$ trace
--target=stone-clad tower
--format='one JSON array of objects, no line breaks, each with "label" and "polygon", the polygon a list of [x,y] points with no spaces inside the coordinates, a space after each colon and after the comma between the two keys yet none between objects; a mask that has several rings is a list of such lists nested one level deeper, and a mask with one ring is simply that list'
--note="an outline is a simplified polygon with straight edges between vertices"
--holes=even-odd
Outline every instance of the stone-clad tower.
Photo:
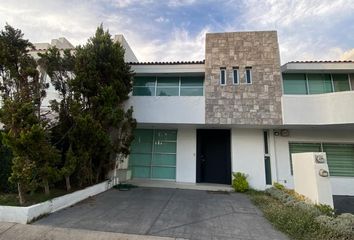
[{"label": "stone-clad tower", "polygon": [[[282,125],[281,100],[282,92],[279,51],[276,31],[260,31],[258,32],[211,33],[206,35],[205,70],[205,88],[206,110],[206,124],[230,124],[253,125]],[[221,69],[226,69],[226,84],[221,86],[220,81]],[[238,84],[234,84],[233,79],[234,69],[237,69],[239,77]],[[247,85],[245,72],[247,68],[251,73],[251,83]]]}]

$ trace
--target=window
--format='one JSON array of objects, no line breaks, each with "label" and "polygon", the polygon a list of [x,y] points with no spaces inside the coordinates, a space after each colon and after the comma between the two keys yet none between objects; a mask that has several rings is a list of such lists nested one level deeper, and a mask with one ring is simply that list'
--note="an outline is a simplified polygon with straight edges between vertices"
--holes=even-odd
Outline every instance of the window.
[{"label": "window", "polygon": [[307,86],[306,75],[304,74],[283,74],[283,83],[284,93],[287,94],[307,94]]},{"label": "window", "polygon": [[233,70],[233,84],[235,85],[239,84],[239,69],[238,67],[234,67]]},{"label": "window", "polygon": [[265,178],[267,186],[272,184],[271,167],[270,157],[269,150],[268,135],[268,131],[264,131],[263,133],[264,143],[264,155],[265,173]]},{"label": "window", "polygon": [[203,96],[203,81],[204,77],[201,77],[197,76],[195,77],[181,77],[180,96]]},{"label": "window", "polygon": [[178,96],[179,94],[179,77],[157,77],[157,83],[156,96]]},{"label": "window", "polygon": [[220,68],[220,85],[226,85],[226,68]]},{"label": "window", "polygon": [[133,87],[133,95],[136,96],[155,96],[155,87],[156,77],[135,77]]},{"label": "window", "polygon": [[176,150],[177,130],[163,130],[141,129],[136,129],[134,132],[134,139],[131,146],[131,153],[129,157],[129,167],[132,171],[133,178],[169,179],[175,180],[176,176]]},{"label": "window", "polygon": [[[327,156],[327,162],[329,170],[331,176],[337,176],[354,177],[354,144],[329,143],[289,143],[290,161],[291,159],[291,153],[310,152],[322,152],[320,151],[326,152]],[[292,163],[291,165],[291,174],[292,172]]]},{"label": "window", "polygon": [[252,82],[252,74],[251,69],[253,68],[249,67],[246,67],[245,74],[245,83],[247,84],[251,84]]},{"label": "window", "polygon": [[351,82],[348,74],[307,74],[287,73],[283,73],[283,86],[284,94],[320,94],[333,92],[346,91],[351,91]]},{"label": "window", "polygon": [[204,76],[182,76],[184,77],[174,76],[163,77],[157,76],[135,76],[133,83],[133,96],[203,96],[204,90]]},{"label": "window", "polygon": [[349,91],[350,89],[350,83],[347,74],[332,74],[333,87],[335,92],[344,91]]},{"label": "window", "polygon": [[307,74],[308,82],[309,89],[308,89],[310,94],[317,94],[333,92],[331,78],[330,74]]}]

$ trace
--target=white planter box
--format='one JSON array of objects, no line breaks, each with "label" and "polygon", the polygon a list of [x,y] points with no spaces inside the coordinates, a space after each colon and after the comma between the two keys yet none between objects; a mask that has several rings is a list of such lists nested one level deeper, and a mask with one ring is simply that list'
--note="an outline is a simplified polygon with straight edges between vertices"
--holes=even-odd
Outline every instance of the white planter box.
[{"label": "white planter box", "polygon": [[113,187],[110,181],[106,181],[101,183],[100,183],[75,192],[58,197],[41,203],[26,207],[8,206],[0,206],[0,221],[9,222],[13,222],[25,224],[30,222],[36,218],[45,214],[48,214],[57,211],[75,204],[91,196],[93,196],[103,192]]}]

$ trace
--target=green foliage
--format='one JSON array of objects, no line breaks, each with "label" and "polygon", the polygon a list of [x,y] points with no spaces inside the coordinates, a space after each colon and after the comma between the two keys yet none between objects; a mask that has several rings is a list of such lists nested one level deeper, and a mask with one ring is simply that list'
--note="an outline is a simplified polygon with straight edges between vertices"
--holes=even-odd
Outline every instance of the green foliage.
[{"label": "green foliage", "polygon": [[331,206],[324,204],[316,204],[314,205],[322,214],[332,217],[330,216],[335,216],[335,211]]},{"label": "green foliage", "polygon": [[284,190],[285,188],[285,186],[277,182],[274,182],[273,185],[274,187],[280,190]]},{"label": "green foliage", "polygon": [[46,88],[49,86],[43,81],[43,77],[37,69],[37,62],[28,52],[33,46],[28,40],[24,40],[22,32],[6,24],[5,29],[0,32],[0,75],[1,83],[0,87],[3,104],[0,110],[0,121],[4,124],[3,143],[10,149],[13,154],[12,174],[10,180],[18,186],[19,197],[22,204],[25,202],[24,196],[25,190],[32,190],[38,185],[44,185],[47,194],[49,192],[49,181],[56,179],[56,172],[53,167],[57,155],[55,151],[47,140],[49,134],[45,129],[47,120],[41,117],[41,103],[46,94]]},{"label": "green foliage", "polygon": [[10,149],[6,147],[6,146],[2,144],[2,133],[0,130],[0,192],[8,193],[13,192],[15,192],[15,185],[8,181],[8,180],[11,174],[12,160],[12,155]]},{"label": "green foliage", "polygon": [[236,192],[245,192],[249,190],[249,185],[247,180],[247,176],[245,174],[238,172],[234,173],[233,172],[233,177],[232,186]]},{"label": "green foliage", "polygon": [[277,228],[286,233],[293,239],[353,239],[354,235],[353,227],[354,221],[354,215],[348,214],[337,216],[335,216],[334,211],[329,205],[315,205],[313,204],[305,198],[300,196],[293,191],[286,189],[285,187],[280,189],[273,186],[265,191],[266,194],[251,195],[251,197],[256,204],[261,208],[265,215]]}]

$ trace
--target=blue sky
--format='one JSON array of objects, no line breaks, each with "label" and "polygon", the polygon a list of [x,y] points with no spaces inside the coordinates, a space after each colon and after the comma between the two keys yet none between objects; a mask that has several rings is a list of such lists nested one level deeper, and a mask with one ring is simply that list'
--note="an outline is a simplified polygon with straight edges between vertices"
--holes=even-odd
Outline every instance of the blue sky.
[{"label": "blue sky", "polygon": [[85,43],[88,37],[92,36],[97,26],[102,22],[112,35],[122,32],[140,61],[196,60],[204,60],[204,49],[205,33],[210,32],[267,30],[278,30],[281,57],[282,63],[294,60],[337,60],[354,59],[354,0],[224,0],[215,1],[205,0],[93,0],[89,1],[67,0],[46,1],[34,0],[0,0],[0,23],[3,27],[7,22],[15,27],[23,30],[26,38],[33,42],[48,42],[52,39],[64,36],[75,45]]}]

